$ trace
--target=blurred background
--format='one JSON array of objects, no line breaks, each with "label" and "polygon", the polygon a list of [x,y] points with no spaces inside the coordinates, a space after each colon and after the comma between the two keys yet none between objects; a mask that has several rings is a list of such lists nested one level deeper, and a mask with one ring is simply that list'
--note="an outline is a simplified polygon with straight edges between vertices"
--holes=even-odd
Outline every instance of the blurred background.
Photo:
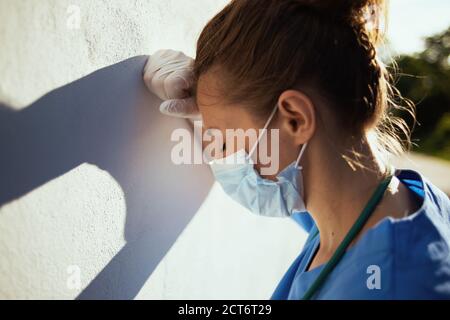
[{"label": "blurred background", "polygon": [[[417,125],[413,133],[414,151],[437,157],[444,160],[450,161],[450,5],[448,1],[440,0],[422,1],[418,0],[395,0],[390,2],[390,19],[388,27],[388,47],[392,56],[395,60],[398,68],[397,87],[404,97],[412,100],[416,106]],[[404,115],[407,120],[412,120]]]},{"label": "blurred background", "polygon": [[[170,161],[172,129],[185,127],[187,123],[159,114],[158,107],[160,102],[148,93],[141,80],[141,72],[148,55],[159,49],[171,48],[195,57],[196,40],[206,22],[226,5],[226,0],[0,0],[0,299],[267,299],[303,246],[306,235],[292,219],[272,219],[257,217],[229,199],[213,181],[208,167],[174,166]],[[412,153],[394,160],[397,166],[418,170],[450,195],[450,95],[449,90],[450,0],[391,0],[386,56],[393,58],[398,68],[397,86],[403,95],[416,103],[418,124],[413,133],[414,148]]]}]

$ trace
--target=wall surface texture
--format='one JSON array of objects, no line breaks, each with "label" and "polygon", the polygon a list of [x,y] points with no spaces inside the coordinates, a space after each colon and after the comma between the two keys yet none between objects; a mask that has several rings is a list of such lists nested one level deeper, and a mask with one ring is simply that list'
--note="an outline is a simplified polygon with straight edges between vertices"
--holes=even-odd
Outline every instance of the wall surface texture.
[{"label": "wall surface texture", "polygon": [[143,299],[243,298],[264,299],[269,297],[285,270],[300,251],[305,235],[292,220],[259,218],[232,202],[213,181],[208,166],[174,166],[169,159],[174,142],[169,138],[174,129],[187,127],[185,122],[160,115],[157,109],[160,101],[147,92],[141,81],[141,71],[147,55],[161,48],[173,48],[194,56],[196,39],[205,23],[226,4],[225,0],[181,1],[177,0],[0,0],[0,173],[0,299],[76,299],[108,298]]}]

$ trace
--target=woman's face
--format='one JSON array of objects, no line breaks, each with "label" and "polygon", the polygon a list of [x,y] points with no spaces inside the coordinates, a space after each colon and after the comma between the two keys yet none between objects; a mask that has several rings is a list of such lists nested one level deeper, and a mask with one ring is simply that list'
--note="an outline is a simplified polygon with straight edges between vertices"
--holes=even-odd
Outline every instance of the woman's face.
[{"label": "woman's face", "polygon": [[[224,149],[213,155],[216,159],[224,156],[228,156],[243,148],[248,154],[256,142],[256,141],[267,120],[255,115],[253,111],[255,108],[249,108],[242,105],[225,105],[220,97],[220,93],[218,89],[218,83],[215,76],[208,72],[200,76],[196,90],[196,98],[198,107],[202,116],[204,135],[208,136],[209,129],[215,129],[216,134],[221,134],[223,138],[223,145]],[[264,178],[275,180],[276,175],[283,169],[291,163],[296,160],[299,150],[299,146],[293,141],[292,136],[288,134],[282,125],[282,116],[278,110],[267,127],[267,139],[263,139],[259,142],[253,158],[255,162],[255,168]],[[212,142],[204,139],[203,144],[203,150]]]}]

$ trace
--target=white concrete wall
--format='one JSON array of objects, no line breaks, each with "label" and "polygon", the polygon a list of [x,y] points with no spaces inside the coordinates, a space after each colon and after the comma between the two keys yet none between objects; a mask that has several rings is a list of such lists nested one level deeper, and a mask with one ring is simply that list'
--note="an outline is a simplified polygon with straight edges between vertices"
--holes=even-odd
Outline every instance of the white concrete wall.
[{"label": "white concrete wall", "polygon": [[[173,129],[187,126],[184,122],[159,115],[157,108],[159,102],[144,89],[139,76],[146,57],[139,57],[161,48],[173,48],[194,56],[196,39],[203,26],[228,1],[222,0],[183,1],[176,0],[0,0],[0,102],[7,106],[0,111],[0,299],[49,299],[99,298],[148,299],[239,298],[264,299],[269,297],[285,270],[300,251],[305,236],[292,220],[257,218],[229,200],[217,185],[213,185],[209,169],[204,166],[175,166],[170,163],[171,133]],[[80,26],[76,29],[76,15],[80,8]],[[79,270],[81,285],[77,288],[76,277]]]}]

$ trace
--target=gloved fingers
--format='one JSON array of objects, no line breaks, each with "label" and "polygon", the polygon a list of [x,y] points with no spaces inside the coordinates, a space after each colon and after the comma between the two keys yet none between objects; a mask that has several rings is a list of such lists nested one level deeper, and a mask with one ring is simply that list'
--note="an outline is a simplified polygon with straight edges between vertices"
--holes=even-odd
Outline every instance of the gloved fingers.
[{"label": "gloved fingers", "polygon": [[148,58],[146,65],[144,68],[144,74],[143,78],[146,85],[149,90],[157,95],[161,100],[174,99],[181,99],[187,97],[191,87],[193,84],[193,59],[187,56],[182,52],[169,49],[158,50]]},{"label": "gloved fingers", "polygon": [[154,57],[150,57],[147,63],[146,70],[144,74],[144,81],[148,89],[155,94],[161,99],[164,100],[168,99],[166,94],[164,82],[165,82],[165,78],[162,74],[164,71],[161,65],[157,66],[155,62],[154,65],[151,61]]},{"label": "gloved fingers", "polygon": [[[150,55],[152,56],[149,56],[143,71],[143,79],[146,86],[149,90],[150,91],[157,95],[160,99],[165,99],[164,94],[165,96],[165,92],[162,90],[164,87],[158,84],[156,80],[155,77],[156,72],[160,70],[162,66],[161,65],[157,63],[157,57],[154,55]],[[154,86],[154,84],[157,84],[157,86]]]},{"label": "gloved fingers", "polygon": [[200,113],[193,97],[191,97],[184,99],[174,99],[163,101],[160,106],[161,113],[172,116],[184,118],[200,118]]},{"label": "gloved fingers", "polygon": [[180,68],[170,74],[165,78],[164,83],[164,88],[167,99],[183,99],[189,97],[191,94],[191,89],[194,84],[194,77],[191,69],[187,68]]},{"label": "gloved fingers", "polygon": [[187,59],[192,59],[185,55],[181,52],[168,49],[161,49],[156,51],[151,55],[149,56],[146,64],[144,68],[144,74],[147,74],[148,77],[153,77],[157,71],[166,66],[169,65],[175,61],[181,61]]}]

